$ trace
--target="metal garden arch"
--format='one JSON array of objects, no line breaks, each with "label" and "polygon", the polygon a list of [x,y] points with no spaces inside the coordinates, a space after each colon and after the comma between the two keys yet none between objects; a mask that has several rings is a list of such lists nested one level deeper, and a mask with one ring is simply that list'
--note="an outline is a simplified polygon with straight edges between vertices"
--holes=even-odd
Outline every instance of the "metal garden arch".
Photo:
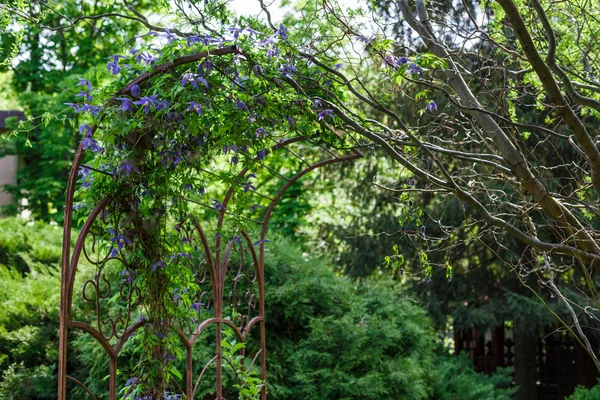
[{"label": "metal garden arch", "polygon": [[[198,385],[207,370],[215,367],[214,395],[217,400],[223,399],[223,373],[224,361],[221,340],[225,328],[232,330],[241,342],[249,341],[249,333],[259,329],[259,342],[254,345],[255,354],[245,354],[245,348],[239,351],[259,367],[262,381],[267,382],[266,359],[264,264],[265,259],[264,242],[269,220],[277,203],[293,183],[311,171],[326,165],[352,160],[362,156],[358,151],[331,149],[321,144],[318,137],[297,136],[273,143],[269,152],[278,152],[288,157],[296,157],[302,167],[296,171],[280,171],[264,163],[260,173],[278,182],[278,189],[274,195],[256,193],[268,201],[261,219],[254,221],[259,227],[260,237],[251,239],[248,233],[242,232],[238,246],[231,242],[223,248],[220,235],[214,239],[213,247],[202,226],[208,221],[193,220],[194,231],[185,233],[188,240],[196,242],[203,252],[205,263],[193,266],[201,292],[195,294],[203,305],[198,319],[193,326],[179,326],[177,331],[185,351],[185,372],[181,388],[187,399],[195,398]],[[78,171],[83,159],[83,145],[80,145],[72,163],[66,195],[62,258],[58,385],[59,400],[66,400],[68,383],[78,385],[94,399],[95,395],[84,383],[69,375],[67,334],[74,329],[90,334],[103,349],[109,360],[108,394],[110,400],[117,400],[117,371],[119,354],[131,336],[144,325],[145,320],[132,320],[132,288],[130,282],[123,281],[118,288],[112,288],[101,267],[103,258],[93,260],[96,242],[94,227],[103,217],[104,210],[112,201],[110,196],[99,202],[91,212],[72,247],[71,239],[74,199]],[[94,277],[84,278],[80,295],[95,312],[92,324],[78,321],[73,309],[78,264],[83,257],[100,267]],[[182,65],[198,62],[208,56],[207,52],[180,58],[161,65],[133,80],[115,95],[124,95],[134,86]],[[194,360],[192,350],[200,335],[208,332],[209,327],[214,330],[214,355],[209,359]],[[222,226],[234,188],[229,186],[220,209],[215,210],[217,228]],[[211,51],[210,56],[235,54],[240,51],[234,46]],[[115,314],[105,305],[111,297],[121,304],[121,314]],[[223,317],[224,306],[236,311],[237,318],[233,320]],[[231,265],[232,252],[239,252],[239,265]],[[192,367],[196,363],[203,365],[201,373],[194,376]],[[264,384],[261,398],[266,399],[268,393]],[[247,173],[245,169],[240,172],[240,177]]]}]

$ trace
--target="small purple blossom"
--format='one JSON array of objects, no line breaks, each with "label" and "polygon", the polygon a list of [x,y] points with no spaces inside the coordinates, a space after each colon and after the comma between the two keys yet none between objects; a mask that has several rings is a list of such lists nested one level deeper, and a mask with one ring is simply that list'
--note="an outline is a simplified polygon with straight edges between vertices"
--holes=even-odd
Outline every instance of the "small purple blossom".
[{"label": "small purple blossom", "polygon": [[257,209],[260,208],[264,208],[258,204],[254,204],[250,207],[250,211],[253,212]]},{"label": "small purple blossom", "polygon": [[154,95],[150,96],[146,96],[141,98],[133,103],[134,104],[139,105],[144,107],[144,112],[147,116],[148,115],[151,109],[155,109],[158,104],[157,95]]},{"label": "small purple blossom", "polygon": [[259,160],[264,160],[267,154],[266,149],[262,149],[257,152],[256,159]]},{"label": "small purple blossom", "polygon": [[121,70],[121,68],[118,63],[119,59],[124,58],[126,57],[118,55],[114,55],[108,58],[109,59],[113,59],[107,63],[107,70],[108,72],[112,72],[113,75],[117,75]]},{"label": "small purple blossom", "polygon": [[215,199],[211,199],[211,200],[213,203],[214,207],[217,211],[221,211],[226,209],[225,206]]},{"label": "small purple blossom", "polygon": [[313,108],[316,109],[317,109],[322,106],[322,104],[321,100],[317,99],[316,98],[313,102]]},{"label": "small purple blossom", "polygon": [[255,75],[263,75],[264,73],[264,68],[260,65],[256,64],[252,69]]},{"label": "small purple blossom", "polygon": [[356,37],[355,35],[355,40],[363,42],[365,44],[369,44],[371,40],[372,39],[370,39],[366,37],[361,35],[357,35]]},{"label": "small purple blossom", "polygon": [[138,382],[138,378],[136,377],[132,377],[134,378],[131,378],[126,382],[124,386],[126,387],[129,386],[136,384]]},{"label": "small purple blossom", "polygon": [[119,271],[119,275],[123,276],[123,281],[127,283],[129,283],[133,282],[134,278],[134,271],[130,270],[125,270],[120,272]]},{"label": "small purple blossom", "polygon": [[193,35],[186,37],[187,46],[190,47],[199,42],[200,42],[200,37],[196,35]]},{"label": "small purple blossom", "polygon": [[204,114],[203,113],[202,109],[202,105],[200,103],[192,102],[188,102],[189,106],[186,111],[194,111],[200,115]]},{"label": "small purple blossom", "polygon": [[177,36],[171,33],[169,29],[167,28],[165,28],[165,33],[161,35],[160,36],[167,39],[167,42],[169,45],[172,41],[176,41],[177,40]]},{"label": "small purple blossom", "polygon": [[262,128],[258,128],[255,133],[256,133],[256,137],[259,138],[261,136],[266,139],[267,133],[265,129],[261,127]]},{"label": "small purple blossom", "polygon": [[92,171],[88,168],[84,166],[81,166],[78,171],[78,176],[79,174],[82,178],[83,179],[87,179],[89,175],[90,175]]},{"label": "small purple blossom", "polygon": [[437,109],[437,105],[434,101],[430,101],[426,106],[426,109],[431,112],[436,111]]},{"label": "small purple blossom", "polygon": [[103,152],[104,149],[100,146],[98,144],[91,136],[86,136],[81,142],[83,145],[83,149],[86,150],[89,148],[94,152],[98,152],[99,153]]},{"label": "small purple blossom", "polygon": [[80,134],[81,134],[85,137],[91,136],[92,134],[92,128],[87,124],[82,124],[79,128],[78,130]]},{"label": "small purple blossom", "polygon": [[240,34],[243,30],[243,29],[235,27],[231,27],[227,29],[233,33],[234,40],[236,40],[238,39]]},{"label": "small purple blossom", "polygon": [[131,162],[127,161],[126,161],[122,163],[118,170],[121,174],[122,173],[126,175],[130,175],[133,172],[139,173],[138,171]]},{"label": "small purple blossom", "polygon": [[241,110],[245,110],[247,111],[249,110],[247,105],[242,101],[237,99],[236,104],[237,109]]},{"label": "small purple blossom", "polygon": [[122,111],[127,111],[131,109],[131,105],[132,105],[131,99],[124,97],[118,97],[120,98],[116,98],[116,100],[122,101],[121,108]]},{"label": "small purple blossom", "polygon": [[160,260],[153,264],[152,269],[153,272],[157,270],[156,269],[160,267],[161,268],[165,269],[166,267],[166,265],[164,261]]},{"label": "small purple blossom", "polygon": [[334,65],[334,69],[337,70],[342,69],[340,68],[344,68],[344,64],[342,63],[338,63]]},{"label": "small purple blossom", "polygon": [[262,239],[260,240],[259,240],[252,244],[252,246],[263,245],[265,243],[267,243],[271,241],[266,239]]},{"label": "small purple blossom", "polygon": [[287,34],[288,28],[285,28],[283,24],[281,23],[280,22],[279,28],[276,33],[280,35],[281,36],[283,40],[287,40]]},{"label": "small purple blossom", "polygon": [[283,77],[286,77],[291,78],[293,75],[294,74],[298,72],[295,66],[294,66],[290,64],[282,64],[282,65],[279,70],[282,74]]},{"label": "small purple blossom", "polygon": [[83,97],[84,99],[85,100],[90,102],[93,101],[93,97],[89,92],[83,91],[81,91],[77,94],[75,94],[75,97]]},{"label": "small purple blossom", "polygon": [[78,86],[87,86],[89,92],[90,91],[91,91],[93,86],[92,86],[91,82],[85,79],[79,78],[79,82],[75,85]]},{"label": "small purple blossom", "polygon": [[140,97],[141,93],[141,89],[139,85],[136,84],[132,86],[130,90],[132,96],[136,97]]},{"label": "small purple blossom", "polygon": [[266,38],[259,42],[259,45],[263,46],[270,45],[274,44],[276,36],[275,34]]},{"label": "small purple blossom", "polygon": [[118,235],[110,239],[110,241],[115,242],[119,251],[123,250],[124,245],[131,245],[132,243],[126,236],[122,235]]},{"label": "small purple blossom", "polygon": [[172,261],[176,259],[181,257],[182,258],[186,258],[191,260],[191,256],[189,254],[181,252],[180,252],[172,255],[170,260]]},{"label": "small purple blossom", "polygon": [[423,76],[422,69],[420,66],[413,64],[409,64],[409,73],[412,74],[418,74],[418,76],[422,78]]},{"label": "small purple blossom", "polygon": [[329,109],[325,109],[318,114],[318,119],[319,121],[324,119],[327,115],[328,116],[331,118],[333,118],[333,110]]}]

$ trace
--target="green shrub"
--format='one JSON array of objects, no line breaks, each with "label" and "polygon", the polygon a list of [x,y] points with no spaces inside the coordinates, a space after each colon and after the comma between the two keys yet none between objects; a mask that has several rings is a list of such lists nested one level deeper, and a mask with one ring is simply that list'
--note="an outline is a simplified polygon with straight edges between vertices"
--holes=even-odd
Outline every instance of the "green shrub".
[{"label": "green shrub", "polygon": [[596,400],[600,399],[600,378],[597,385],[589,389],[582,386],[578,386],[573,394],[565,398],[565,400]]},{"label": "green shrub", "polygon": [[[512,390],[500,389],[510,381],[505,372],[489,377],[476,373],[467,357],[440,356],[435,332],[425,311],[407,298],[400,287],[390,281],[365,281],[361,283],[336,275],[327,261],[306,255],[288,241],[278,238],[267,245],[265,266],[267,342],[269,398],[274,400],[317,399],[434,399],[438,400],[465,399],[508,399]],[[61,229],[39,223],[29,226],[17,219],[2,219],[0,223],[0,258],[10,266],[0,265],[0,369],[0,399],[36,400],[56,398],[56,374],[60,279],[59,269]],[[99,400],[105,399],[107,359],[92,337],[73,331],[69,364],[77,378],[87,382]],[[205,360],[214,350],[214,339],[205,334],[204,348],[199,341],[193,353]],[[132,358],[126,345],[120,369],[120,379],[128,379],[127,358]],[[76,296],[73,307],[85,316],[86,308]],[[199,388],[200,397],[210,392],[211,380],[206,378],[206,385]],[[74,390],[68,398],[87,398],[80,391]],[[204,365],[197,361],[195,376]]]}]

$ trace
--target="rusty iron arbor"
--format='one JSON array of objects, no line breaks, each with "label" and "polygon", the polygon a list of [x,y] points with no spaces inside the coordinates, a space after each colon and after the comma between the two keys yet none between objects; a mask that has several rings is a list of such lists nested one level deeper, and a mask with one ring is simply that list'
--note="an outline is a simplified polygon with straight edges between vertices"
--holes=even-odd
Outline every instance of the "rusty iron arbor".
[{"label": "rusty iron arbor", "polygon": [[[270,153],[280,153],[280,157],[294,157],[300,167],[293,171],[281,170],[265,161],[261,161],[261,177],[277,190],[267,193],[253,192],[268,203],[260,219],[230,215],[228,204],[232,200],[233,186],[228,187],[221,208],[210,211],[216,216],[217,232],[228,217],[243,218],[257,224],[258,237],[253,240],[248,232],[241,232],[239,243],[231,241],[223,246],[221,235],[216,235],[213,247],[202,226],[216,221],[194,219],[191,225],[194,229],[180,233],[190,242],[195,243],[203,254],[203,261],[197,265],[189,264],[194,270],[200,291],[194,294],[202,306],[194,323],[180,324],[176,329],[185,352],[185,374],[180,389],[187,399],[197,398],[197,391],[202,379],[208,376],[208,371],[214,368],[214,398],[223,400],[224,384],[228,384],[222,373],[228,361],[223,355],[222,338],[226,330],[244,344],[250,340],[250,331],[259,338],[253,346],[238,350],[240,354],[259,367],[261,380],[267,383],[266,355],[264,264],[265,258],[264,244],[269,221],[275,206],[289,187],[306,174],[323,166],[361,158],[361,153],[353,149],[333,149],[319,142],[319,138],[297,136],[274,142],[270,149]],[[71,167],[66,196],[62,258],[58,385],[59,400],[66,400],[68,385],[78,385],[94,400],[96,394],[81,380],[72,376],[67,364],[68,350],[68,332],[76,329],[91,335],[107,355],[109,364],[108,395],[109,400],[117,400],[117,377],[118,359],[122,349],[133,334],[146,323],[143,319],[134,320],[135,306],[132,301],[135,290],[130,280],[121,281],[118,288],[111,288],[111,256],[100,254],[96,236],[96,229],[112,199],[108,196],[93,208],[72,246],[71,240],[74,198],[78,170],[82,164],[83,148],[80,144]],[[184,57],[156,67],[153,72],[142,75],[131,82],[118,92],[117,96],[127,92],[132,86],[181,65],[196,62],[206,57],[205,53]],[[214,335],[214,355],[204,360],[194,359],[193,350],[200,335]],[[73,308],[73,299],[78,291],[94,317],[85,316],[89,323],[81,322]],[[97,268],[93,277],[77,277],[78,266],[82,258]],[[210,52],[212,55],[237,53],[235,46]],[[202,370],[194,376],[193,363],[200,363]],[[266,384],[262,390],[261,399],[267,399]],[[205,204],[196,203],[200,210],[210,208]],[[238,176],[243,177],[248,171],[244,168]],[[235,318],[224,314],[226,308]],[[252,347],[253,354],[245,354]],[[79,283],[81,290],[74,290]]]}]

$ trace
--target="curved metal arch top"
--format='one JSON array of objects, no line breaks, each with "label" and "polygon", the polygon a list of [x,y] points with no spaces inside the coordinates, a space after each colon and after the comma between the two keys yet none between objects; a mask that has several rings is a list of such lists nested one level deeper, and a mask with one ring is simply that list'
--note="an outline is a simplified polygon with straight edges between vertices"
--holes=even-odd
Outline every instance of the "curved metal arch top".
[{"label": "curved metal arch top", "polygon": [[[250,332],[258,329],[258,339],[253,348],[253,354],[245,354],[251,349],[243,347],[237,351],[250,361],[250,369],[257,364],[263,383],[261,398],[266,400],[267,392],[264,264],[265,260],[264,244],[269,221],[276,205],[288,188],[309,172],[327,165],[353,160],[362,156],[361,152],[332,150],[319,144],[318,137],[309,138],[297,136],[276,143],[269,149],[271,153],[279,152],[298,159],[301,168],[293,172],[280,170],[263,162],[260,174],[264,182],[276,180],[281,182],[274,194],[256,191],[255,195],[269,201],[260,219],[251,219],[258,225],[260,234],[258,241],[253,241],[248,233],[243,231],[238,242],[230,241],[223,247],[221,235],[215,237],[213,247],[205,232],[202,223],[197,216],[190,225],[191,229],[181,233],[182,238],[197,245],[203,261],[199,263],[184,260],[185,266],[193,269],[200,291],[193,294],[198,300],[196,304],[198,318],[191,324],[174,326],[185,351],[185,372],[181,392],[188,399],[197,398],[199,386],[209,369],[215,368],[214,396],[218,400],[223,399],[223,369],[229,361],[224,355],[222,341],[225,334],[234,335],[242,344],[250,340]],[[102,221],[104,211],[114,199],[110,195],[99,202],[90,213],[77,237],[75,244],[71,249],[71,234],[73,230],[73,207],[77,176],[83,157],[83,145],[80,145],[74,158],[69,177],[66,195],[62,257],[58,379],[59,400],[66,400],[68,380],[79,386],[95,400],[95,394],[82,380],[68,375],[68,332],[74,328],[88,334],[96,340],[109,358],[108,396],[110,400],[117,400],[117,363],[122,349],[134,334],[146,324],[144,319],[134,319],[136,305],[132,302],[136,289],[126,275],[116,290],[111,287],[111,272],[107,263],[119,264],[126,262],[117,255],[105,254],[93,259],[93,254],[100,254],[94,227]],[[96,274],[83,282],[81,296],[94,315],[87,323],[74,319],[73,310],[77,272],[82,256],[87,262],[97,266]],[[210,327],[215,330],[214,356],[202,362],[202,371],[194,377],[193,349],[199,338]],[[185,57],[156,67],[153,72],[144,74],[135,79],[118,92],[115,97],[127,92],[133,86],[178,66],[199,61],[209,54],[203,53]],[[228,206],[233,197],[235,186],[230,186],[227,190],[221,207],[217,211],[217,232],[229,215]],[[119,301],[124,311],[123,316],[106,313],[109,301]],[[240,53],[238,49],[233,46],[210,52],[212,56]],[[243,168],[238,175],[242,179],[249,171]],[[225,309],[234,314],[234,320],[224,313]],[[249,219],[240,214],[234,217]]]}]

